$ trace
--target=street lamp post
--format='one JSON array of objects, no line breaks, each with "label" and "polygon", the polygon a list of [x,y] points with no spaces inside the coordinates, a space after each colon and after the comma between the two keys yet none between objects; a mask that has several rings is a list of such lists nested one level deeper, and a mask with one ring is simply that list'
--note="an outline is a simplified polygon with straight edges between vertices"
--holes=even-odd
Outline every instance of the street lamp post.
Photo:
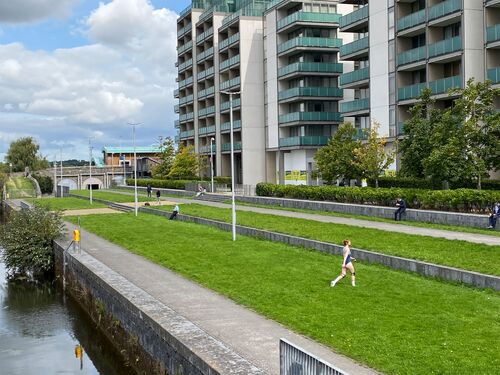
[{"label": "street lamp post", "polygon": [[55,157],[54,160],[54,197],[57,197],[57,160],[56,162],[57,157]]},{"label": "street lamp post", "polygon": [[141,125],[140,123],[128,123],[128,125],[132,126],[133,130],[133,140],[134,160],[134,203],[135,215],[137,218],[138,214],[138,202],[137,181],[137,164],[136,149],[135,138],[136,130],[136,126]]},{"label": "street lamp post", "polygon": [[211,173],[211,192],[214,193],[214,174],[213,155],[213,142],[216,140],[212,137],[210,140],[210,155]]},{"label": "street lamp post", "polygon": [[89,137],[89,191],[89,202],[92,206],[93,202],[93,198],[92,194],[93,192],[92,179],[92,152],[91,137]]},{"label": "street lamp post", "polygon": [[235,175],[234,166],[234,151],[233,118],[233,94],[240,94],[240,92],[221,91],[221,93],[228,95],[230,100],[230,146],[231,146],[230,150],[231,160],[231,179],[232,201],[232,238],[234,242],[236,239],[236,216],[235,195],[235,181],[234,183],[235,178],[234,173]]}]

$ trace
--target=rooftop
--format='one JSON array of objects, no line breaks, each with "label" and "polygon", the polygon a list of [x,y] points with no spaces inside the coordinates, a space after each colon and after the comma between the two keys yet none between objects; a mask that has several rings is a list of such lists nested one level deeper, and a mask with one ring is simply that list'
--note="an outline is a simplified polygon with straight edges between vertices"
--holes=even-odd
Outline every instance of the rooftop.
[{"label": "rooftop", "polygon": [[[107,154],[132,154],[134,151],[134,147],[104,147],[103,152]],[[161,152],[160,148],[157,146],[136,146],[135,149],[136,153],[144,154],[148,153],[152,154],[156,154]]]}]

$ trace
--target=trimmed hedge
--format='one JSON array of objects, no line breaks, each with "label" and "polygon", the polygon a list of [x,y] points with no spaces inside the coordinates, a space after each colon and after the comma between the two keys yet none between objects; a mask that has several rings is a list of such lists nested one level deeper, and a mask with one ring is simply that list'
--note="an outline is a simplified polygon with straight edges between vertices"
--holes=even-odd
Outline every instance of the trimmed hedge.
[{"label": "trimmed hedge", "polygon": [[[398,177],[380,177],[378,180],[380,188],[402,188],[425,189],[441,190],[443,185],[430,180],[422,179]],[[487,179],[482,181],[481,185],[483,190],[500,190],[500,180],[489,180]],[[473,182],[450,182],[450,189],[458,189],[463,188],[476,189],[477,184]],[[367,181],[369,187],[375,187],[375,180],[370,179]]]},{"label": "trimmed hedge", "polygon": [[345,203],[364,204],[382,206],[394,206],[396,198],[401,197],[406,201],[409,208],[476,213],[487,213],[495,201],[500,201],[500,191],[490,191],[466,189],[446,190],[435,190],[392,188],[371,188],[323,186],[289,185],[278,185],[266,183],[258,183],[256,190],[257,195],[261,196],[323,201],[331,201]]},{"label": "trimmed hedge", "polygon": [[[186,184],[194,183],[198,183],[202,181],[206,182],[211,180],[206,178],[201,180],[174,180],[152,179],[137,179],[137,185],[140,186],[145,187],[149,184],[154,188],[161,188],[181,190],[185,190]],[[231,184],[231,177],[214,177],[214,183],[221,184]],[[126,181],[127,185],[134,185],[134,179],[127,179]]]}]

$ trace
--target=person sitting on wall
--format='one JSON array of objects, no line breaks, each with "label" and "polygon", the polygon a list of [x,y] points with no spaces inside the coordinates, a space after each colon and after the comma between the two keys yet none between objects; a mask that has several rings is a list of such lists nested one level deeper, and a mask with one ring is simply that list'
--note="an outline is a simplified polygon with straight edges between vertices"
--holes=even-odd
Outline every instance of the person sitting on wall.
[{"label": "person sitting on wall", "polygon": [[498,202],[494,204],[491,210],[491,213],[489,217],[489,224],[488,229],[495,229],[496,227],[497,220],[500,216],[500,203]]},{"label": "person sitting on wall", "polygon": [[180,210],[179,211],[179,206],[176,204],[171,215],[170,214],[169,220],[172,220],[177,218],[177,214],[178,214]]},{"label": "person sitting on wall", "polygon": [[395,221],[401,221],[401,216],[406,210],[406,204],[405,200],[401,198],[397,198],[396,203],[396,207],[398,207],[395,213]]}]

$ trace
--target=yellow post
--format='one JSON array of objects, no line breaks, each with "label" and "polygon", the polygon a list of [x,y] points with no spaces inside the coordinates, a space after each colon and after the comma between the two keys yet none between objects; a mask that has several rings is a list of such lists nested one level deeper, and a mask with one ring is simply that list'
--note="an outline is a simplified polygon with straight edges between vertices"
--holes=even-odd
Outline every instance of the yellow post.
[{"label": "yellow post", "polygon": [[80,231],[78,229],[74,229],[73,234],[73,241],[77,243],[80,242]]}]

